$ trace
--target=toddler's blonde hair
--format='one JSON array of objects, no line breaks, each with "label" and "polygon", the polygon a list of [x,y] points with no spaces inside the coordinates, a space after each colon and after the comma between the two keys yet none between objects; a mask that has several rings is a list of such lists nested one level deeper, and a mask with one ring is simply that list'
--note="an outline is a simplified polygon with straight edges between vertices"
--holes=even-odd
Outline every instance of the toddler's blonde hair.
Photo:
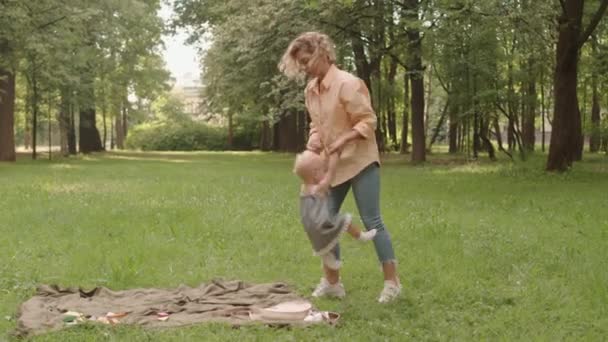
[{"label": "toddler's blonde hair", "polygon": [[304,180],[313,175],[316,170],[324,167],[324,161],[322,157],[318,154],[309,150],[305,150],[297,155],[295,159],[293,171],[298,177]]}]

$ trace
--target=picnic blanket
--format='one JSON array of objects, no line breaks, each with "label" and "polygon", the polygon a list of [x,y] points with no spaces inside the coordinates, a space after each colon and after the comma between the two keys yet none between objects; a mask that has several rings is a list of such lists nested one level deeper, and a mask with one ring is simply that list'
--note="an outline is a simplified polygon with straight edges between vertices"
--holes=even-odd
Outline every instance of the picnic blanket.
[{"label": "picnic blanket", "polygon": [[[180,286],[174,289],[143,288],[120,291],[113,291],[104,287],[97,287],[88,291],[81,288],[65,288],[54,285],[40,285],[35,295],[20,306],[15,334],[19,336],[29,336],[51,331],[59,330],[68,326],[87,322],[111,324],[135,324],[147,327],[172,327],[188,325],[203,322],[224,322],[234,325],[250,324],[255,322],[270,323],[277,323],[276,319],[272,321],[254,313],[260,309],[291,301],[303,301],[300,297],[292,292],[286,284],[280,282],[264,284],[250,284],[240,281],[226,281],[214,280],[207,284],[202,284],[198,287]],[[278,323],[316,323],[330,320],[327,314],[312,310],[309,315],[320,319],[294,322],[282,321]]]}]

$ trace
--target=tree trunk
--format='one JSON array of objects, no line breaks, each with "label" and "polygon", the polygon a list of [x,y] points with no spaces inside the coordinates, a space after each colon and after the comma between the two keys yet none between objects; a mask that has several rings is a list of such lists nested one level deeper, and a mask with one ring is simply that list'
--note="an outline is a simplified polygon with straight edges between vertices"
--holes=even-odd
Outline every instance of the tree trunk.
[{"label": "tree trunk", "polygon": [[473,157],[476,161],[478,158],[478,154],[481,146],[480,141],[480,133],[479,135],[480,122],[479,113],[478,113],[476,108],[474,108],[473,132]]},{"label": "tree trunk", "polygon": [[495,135],[497,142],[499,150],[504,151],[504,149],[502,137],[500,129],[500,124],[499,126],[498,118],[495,118],[491,121],[493,121],[494,131],[495,129]]},{"label": "tree trunk", "polygon": [[601,145],[601,150],[608,154],[608,114],[604,114],[600,121],[601,121],[601,125],[600,123],[601,129]]},{"label": "tree trunk", "polygon": [[401,142],[400,153],[403,154],[408,153],[409,147],[408,139],[409,127],[409,105],[410,101],[409,90],[409,77],[407,73],[408,72],[404,72],[404,95],[403,104],[404,108],[403,110],[401,138]]},{"label": "tree trunk", "polygon": [[[448,103],[450,104],[448,108],[449,116],[450,121],[448,127],[448,142],[449,146],[448,153],[453,154],[458,152],[458,107],[454,98],[453,92],[448,94]],[[453,89],[452,87],[449,88]]]},{"label": "tree trunk", "polygon": [[16,161],[14,129],[15,89],[15,74],[10,70],[0,67],[0,162],[5,161]]},{"label": "tree trunk", "polygon": [[79,139],[80,153],[88,153],[101,151],[103,150],[99,133],[97,129],[95,121],[96,119],[96,113],[95,109],[90,106],[86,106],[89,108],[81,108],[80,110]]},{"label": "tree trunk", "polygon": [[29,111],[24,112],[24,127],[24,133],[23,140],[24,148],[28,151],[31,147],[31,125]]},{"label": "tree trunk", "polygon": [[600,107],[599,96],[597,90],[597,85],[593,92],[593,100],[591,118],[591,129],[592,129],[589,142],[590,148],[590,152],[594,153],[599,151],[601,137],[600,136]]},{"label": "tree trunk", "polygon": [[571,165],[575,158],[575,153],[578,149],[581,132],[581,121],[577,96],[577,79],[580,29],[584,5],[582,1],[574,0],[565,0],[565,11],[560,15],[558,28],[559,32],[556,53],[556,67],[554,75],[554,112],[551,139],[546,169],[550,171],[566,171]]},{"label": "tree trunk", "polygon": [[107,134],[107,122],[106,118],[107,116],[106,112],[105,97],[104,97],[102,105],[102,111],[103,129],[103,133],[102,146],[103,150],[106,150]]},{"label": "tree trunk", "polygon": [[545,98],[544,81],[544,71],[543,73],[544,68],[542,66],[541,68],[540,84],[541,88],[541,148],[542,152],[545,152],[546,138],[546,129],[545,125],[546,115]]},{"label": "tree trunk", "polygon": [[[116,148],[119,149],[124,149],[124,140],[123,125],[122,114],[119,112],[115,119],[115,123],[114,128],[115,126],[116,144]],[[121,111],[122,113],[122,109],[121,107]]]},{"label": "tree trunk", "polygon": [[495,150],[488,136],[489,128],[489,121],[488,119],[484,119],[484,115],[480,115],[481,117],[480,127],[480,131],[479,135],[484,147],[487,150],[489,159],[493,161],[497,160],[496,159]]},{"label": "tree trunk", "polygon": [[[600,104],[598,90],[598,80],[597,73],[593,71],[592,76],[592,100],[591,123],[591,132],[589,142],[589,148],[590,152],[595,153],[599,151],[601,141],[600,128]],[[592,55],[595,59],[597,56],[597,41],[595,36],[593,36],[591,41],[592,49]]]},{"label": "tree trunk", "polygon": [[280,115],[279,121],[274,125],[273,131],[273,150],[283,152],[295,152],[297,149],[297,139],[296,135],[297,127],[297,119],[293,113],[285,112]]},{"label": "tree trunk", "polygon": [[37,73],[35,59],[31,59],[32,66],[31,75],[29,75],[29,84],[31,88],[31,102],[32,124],[32,159],[36,160],[37,156],[37,147],[38,125],[38,96]]},{"label": "tree trunk", "polygon": [[507,91],[508,117],[507,138],[508,150],[513,151],[515,147],[515,119],[516,111],[513,109],[516,107],[513,80],[513,67],[510,61],[508,67],[508,89]]},{"label": "tree trunk", "polygon": [[514,150],[516,146],[515,131],[515,122],[512,116],[508,118],[507,135],[507,140],[508,148],[511,152],[512,151]]},{"label": "tree trunk", "polygon": [[468,161],[471,158],[470,149],[471,146],[470,141],[471,143],[470,134],[470,118],[468,117],[464,120],[463,131],[464,129],[463,136],[463,141],[462,145],[466,153],[466,157]]},{"label": "tree trunk", "polygon": [[460,120],[462,121],[458,124],[458,129],[457,133],[458,137],[458,152],[464,152],[464,148],[465,126],[464,120]]},{"label": "tree trunk", "polygon": [[381,153],[386,150],[385,145],[385,140],[384,119],[385,121],[384,112],[382,106],[382,93],[380,89],[381,83],[381,74],[379,69],[373,69],[373,84],[377,84],[378,86],[375,92],[371,93],[375,95],[375,100],[372,96],[372,104],[376,111],[377,119],[377,123],[375,133],[376,140],[378,148]]},{"label": "tree trunk", "polygon": [[[574,153],[574,161],[581,161],[583,153],[585,138],[585,132],[583,131],[583,127],[585,124],[587,111],[588,95],[587,97],[588,82],[586,78],[583,83],[583,94],[582,111],[580,103],[579,104],[580,125],[581,127],[578,142],[575,148]],[[578,94],[578,87],[577,92]]]},{"label": "tree trunk", "polygon": [[450,106],[449,102],[449,98],[448,98],[441,113],[440,118],[436,126],[433,131],[433,134],[429,143],[427,149],[430,153],[432,146],[436,141],[438,137],[441,127],[443,127],[445,120],[447,115],[448,109]]},{"label": "tree trunk", "polygon": [[606,153],[608,154],[608,115],[604,115],[604,127],[606,127],[602,134],[601,142],[602,150]]},{"label": "tree trunk", "polygon": [[229,110],[228,114],[227,112],[228,120],[228,129],[227,144],[228,150],[233,149],[233,115],[231,110]]},{"label": "tree trunk", "polygon": [[[480,131],[481,121],[479,110],[478,100],[476,100],[477,96],[477,78],[475,74],[472,75],[472,82],[468,82],[471,80],[470,73],[470,69],[468,64],[466,68],[467,80],[467,97],[470,109],[471,107],[473,111],[473,158],[477,161],[481,145]],[[472,84],[472,93],[469,92]],[[473,64],[475,61],[473,58]]]},{"label": "tree trunk", "polygon": [[110,149],[113,150],[115,149],[115,133],[114,124],[114,120],[110,120],[110,126],[111,124],[110,131]]},{"label": "tree trunk", "polygon": [[399,147],[397,139],[397,125],[396,120],[397,122],[396,114],[395,101],[393,95],[389,99],[387,115],[388,123],[388,133],[389,133],[391,149],[396,151]]},{"label": "tree trunk", "polygon": [[479,135],[481,140],[481,144],[482,148],[488,150],[489,148],[488,144],[489,140],[490,124],[490,120],[487,114],[480,113],[480,124]]},{"label": "tree trunk", "polygon": [[100,135],[96,125],[95,92],[93,71],[90,65],[88,69],[83,71],[82,80],[82,84],[80,85],[79,122],[79,148],[81,153],[87,153],[103,151]]},{"label": "tree trunk", "polygon": [[273,137],[274,143],[273,151],[286,152],[288,151],[288,136],[287,138],[288,124],[287,119],[288,113],[284,112],[279,116],[279,121],[275,123]]},{"label": "tree trunk", "polygon": [[458,116],[458,107],[453,100],[449,107],[449,153],[454,154],[458,152],[458,127],[459,123]]},{"label": "tree trunk", "polygon": [[530,78],[527,82],[527,87],[523,102],[525,105],[525,109],[522,113],[523,121],[522,126],[522,131],[524,147],[527,151],[533,151],[535,143],[535,118],[537,97],[536,88],[536,82],[533,75],[533,62],[529,59],[528,64],[529,73],[528,77]]},{"label": "tree trunk", "polygon": [[59,113],[58,112],[59,131],[60,151],[62,156],[66,157],[69,156],[68,134],[70,127],[70,117],[69,109],[70,105],[69,100],[69,92],[64,89],[61,93],[61,103]]},{"label": "tree trunk", "polygon": [[[362,79],[365,83],[371,94],[372,90],[371,77],[371,73],[370,66],[365,53],[365,48],[363,42],[361,38],[361,30],[358,21],[354,21],[352,26],[350,30],[352,36],[350,36],[357,76]],[[358,8],[365,6],[367,6],[364,0],[356,0],[354,6]]]},{"label": "tree trunk", "polygon": [[268,120],[264,120],[261,124],[262,124],[260,139],[260,149],[263,151],[270,151],[272,148],[272,133],[270,125]]},{"label": "tree trunk", "polygon": [[70,155],[76,155],[77,153],[76,138],[76,133],[75,114],[74,105],[70,103],[69,116],[69,126],[67,138],[68,138],[68,150]]},{"label": "tree trunk", "polygon": [[[424,83],[424,71],[422,63],[422,45],[420,31],[414,26],[408,27],[407,33],[408,41],[408,51],[409,55],[408,62],[408,71],[410,72],[411,96],[412,122],[412,139],[413,141],[411,162],[418,163],[426,161],[426,147],[424,115],[425,104]],[[405,7],[408,11],[407,16],[412,22],[418,22],[419,2],[416,0],[405,0]]]},{"label": "tree trunk", "polygon": [[50,98],[49,97],[48,104],[48,146],[49,160],[53,159],[52,158],[52,122],[51,117],[52,119],[52,102]]},{"label": "tree trunk", "polygon": [[426,102],[425,100],[424,121],[424,127],[425,137],[428,136],[429,132],[430,116],[430,111],[432,95],[432,72],[429,72],[427,78],[427,91],[425,96]]},{"label": "tree trunk", "polygon": [[298,137],[298,126],[297,128],[298,123],[297,112],[292,112],[287,114],[286,120],[285,131],[281,133],[285,135],[286,148],[285,148],[287,152],[296,152],[299,140]]},{"label": "tree trunk", "polygon": [[412,138],[413,142],[412,147],[412,161],[417,163],[426,161],[426,153],[425,144],[426,142],[424,128],[424,86],[422,73],[420,72],[419,74],[411,76],[411,83],[412,95],[411,99],[412,117]]},{"label": "tree trunk", "polygon": [[578,57],[580,49],[584,43],[593,32],[608,8],[608,0],[603,0],[584,31],[581,27],[584,10],[584,2],[579,0],[561,0],[562,12],[558,21],[558,39],[556,51],[556,67],[554,79],[554,89],[555,105],[553,121],[553,127],[549,155],[546,168],[549,171],[563,171],[572,165],[573,161],[578,160],[582,155],[582,137],[581,117],[578,105],[577,92],[577,79]]},{"label": "tree trunk", "polygon": [[129,103],[128,99],[125,95],[124,102],[124,103],[122,115],[122,126],[123,140],[123,144],[124,144],[128,135],[129,128],[128,127],[128,121]]},{"label": "tree trunk", "polygon": [[[392,56],[389,61],[388,73],[387,74],[387,79],[389,86],[389,92],[390,96],[387,96],[387,111],[388,127],[387,129],[392,149],[397,150],[398,146],[397,137],[396,108],[395,102],[396,94],[395,80],[398,66],[397,60]],[[390,41],[395,41],[394,32],[394,28],[393,21],[389,20],[389,37]],[[389,4],[389,13],[393,13],[394,9],[391,1]]]},{"label": "tree trunk", "polygon": [[126,120],[128,108],[128,100],[124,97],[120,104],[121,108],[117,116],[115,121],[116,133],[116,144],[118,149],[125,149],[126,138],[127,134]]},{"label": "tree trunk", "polygon": [[276,152],[281,150],[280,149],[280,143],[279,139],[280,135],[280,117],[279,120],[274,122],[273,126],[272,127],[272,151]]}]

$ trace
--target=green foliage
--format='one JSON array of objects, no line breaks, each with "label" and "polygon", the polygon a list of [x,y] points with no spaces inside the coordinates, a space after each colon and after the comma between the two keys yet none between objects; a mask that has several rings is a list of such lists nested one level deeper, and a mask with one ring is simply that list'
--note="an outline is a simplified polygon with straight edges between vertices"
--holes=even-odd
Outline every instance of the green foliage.
[{"label": "green foliage", "polygon": [[131,149],[149,151],[218,151],[230,149],[237,150],[250,150],[258,148],[259,133],[249,125],[243,124],[234,127],[233,134],[233,142],[231,147],[228,146],[228,132],[226,127],[212,126],[206,123],[194,121],[182,118],[183,121],[169,121],[165,120],[157,121],[150,121],[134,127],[129,134],[126,143],[126,148]]},{"label": "green foliage", "polygon": [[[290,40],[303,31],[319,30],[327,33],[335,40],[339,66],[368,78],[375,108],[381,122],[386,121],[387,114],[393,107],[400,117],[403,112],[409,113],[408,100],[403,97],[403,80],[411,53],[408,49],[408,29],[420,30],[422,38],[422,60],[425,80],[433,80],[425,84],[427,94],[432,94],[426,109],[427,137],[437,121],[444,103],[449,102],[457,113],[452,119],[464,135],[473,126],[474,115],[486,125],[496,118],[503,129],[510,117],[522,127],[525,117],[538,126],[542,84],[545,110],[550,122],[552,109],[551,82],[554,69],[555,21],[561,10],[558,1],[475,0],[471,1],[434,0],[414,1],[420,8],[414,13],[408,9],[408,2],[399,1],[327,0],[302,1],[262,0],[251,1],[177,0],[174,6],[177,15],[172,25],[190,28],[192,43],[203,49],[205,94],[212,112],[238,115],[238,120],[268,120],[272,122],[284,112],[302,109],[301,86],[282,79],[275,66]],[[596,30],[599,38],[597,61],[583,60],[585,65],[597,64],[596,70],[606,69],[605,36],[605,19]],[[584,24],[588,23],[599,1],[587,5]],[[388,79],[390,65],[398,64],[394,82]],[[385,127],[381,127],[380,134],[387,134]],[[594,72],[604,79],[606,73]],[[447,129],[448,119],[440,129]],[[398,116],[393,122],[402,122]]]},{"label": "green foliage", "polygon": [[[62,102],[73,105],[75,110],[85,107],[98,108],[98,112],[114,116],[131,106],[127,101],[128,95],[135,95],[139,105],[149,103],[162,93],[168,91],[167,82],[169,75],[160,54],[161,35],[164,31],[164,24],[157,13],[160,8],[160,0],[56,0],[22,1],[8,0],[0,3],[0,61],[7,67],[15,68],[25,82],[25,88],[18,87],[17,102],[24,102],[23,111],[18,113],[17,131],[22,133],[25,120],[31,121],[32,112],[38,111],[42,104],[53,103],[53,117],[57,116]],[[132,113],[143,110],[140,105]],[[131,122],[138,121],[136,115]]]},{"label": "green foliage", "polygon": [[183,102],[178,98],[169,93],[167,93],[158,97],[152,104],[152,108],[153,120],[163,123],[169,123],[188,124],[192,119],[185,111]]},{"label": "green foliage", "polygon": [[130,149],[135,149],[147,151],[191,151],[198,150],[217,151],[226,149],[227,135],[225,129],[210,126],[204,123],[193,122],[187,123],[180,123],[153,122],[144,124],[134,127],[130,132],[126,142],[126,147]]},{"label": "green foliage", "polygon": [[206,86],[205,95],[210,110],[217,113],[225,113],[240,114],[242,120],[247,121],[274,120],[287,109],[303,109],[302,85],[281,79],[277,67],[279,59],[291,40],[299,33],[312,29],[310,17],[314,14],[303,2],[266,0],[247,1],[233,0],[225,2],[180,0],[175,3],[178,16],[176,24],[189,27],[196,32],[191,38],[196,41],[206,33],[212,34],[212,44],[205,53],[203,61],[203,80]]}]

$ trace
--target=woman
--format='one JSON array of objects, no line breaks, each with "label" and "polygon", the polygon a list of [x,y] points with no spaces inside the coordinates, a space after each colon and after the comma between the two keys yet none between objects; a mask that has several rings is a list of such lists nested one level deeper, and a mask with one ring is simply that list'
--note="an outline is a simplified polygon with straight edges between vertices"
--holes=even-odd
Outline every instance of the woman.
[{"label": "woman", "polygon": [[[311,119],[311,124],[307,149],[319,153],[339,153],[340,157],[334,179],[325,186],[330,188],[330,209],[334,215],[338,213],[348,191],[352,187],[355,200],[361,218],[367,230],[377,229],[374,244],[378,258],[382,265],[384,276],[384,287],[377,301],[384,303],[394,299],[401,293],[401,285],[397,276],[395,256],[390,236],[381,218],[379,206],[380,181],[379,176],[379,154],[375,136],[376,116],[372,108],[368,90],[364,82],[355,76],[338,68],[335,64],[336,59],[333,44],[327,35],[316,32],[307,32],[293,40],[279,63],[279,69],[290,78],[306,75],[310,80],[305,90],[305,103]],[[344,297],[346,292],[340,281],[340,249],[338,244],[332,251],[334,260],[323,264],[324,276],[312,294],[315,297],[327,296]]]}]

